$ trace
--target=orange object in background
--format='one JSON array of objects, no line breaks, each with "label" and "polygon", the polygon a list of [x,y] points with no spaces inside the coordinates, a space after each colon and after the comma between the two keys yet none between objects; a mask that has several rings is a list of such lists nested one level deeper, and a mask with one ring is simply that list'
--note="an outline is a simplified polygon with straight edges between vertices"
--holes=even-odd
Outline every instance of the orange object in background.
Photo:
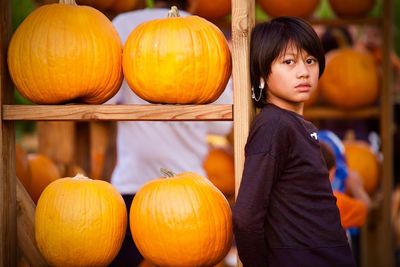
[{"label": "orange object in background", "polygon": [[343,193],[334,190],[334,194],[337,199],[337,204],[340,214],[341,223],[344,228],[355,227],[360,227],[365,223],[368,211],[366,204],[361,201],[350,197]]},{"label": "orange object in background", "polygon": [[305,0],[301,1],[297,0],[284,0],[286,1],[278,0],[257,0],[257,2],[263,11],[268,15],[273,17],[284,16],[296,16],[300,17],[305,18],[311,17],[314,12],[317,8],[321,0]]}]

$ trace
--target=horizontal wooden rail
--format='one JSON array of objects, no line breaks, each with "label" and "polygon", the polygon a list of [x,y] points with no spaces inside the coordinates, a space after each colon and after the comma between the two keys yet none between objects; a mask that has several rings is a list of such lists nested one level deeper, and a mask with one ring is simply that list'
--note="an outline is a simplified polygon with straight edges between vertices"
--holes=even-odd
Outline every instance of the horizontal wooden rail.
[{"label": "horizontal wooden rail", "polygon": [[133,105],[109,105],[105,104],[103,105],[3,105],[3,120],[28,121],[85,121],[94,120],[125,121],[219,121],[233,121],[233,106],[229,104],[186,105],[167,105],[155,104]]},{"label": "horizontal wooden rail", "polygon": [[335,108],[319,107],[308,107],[310,108],[305,108],[304,112],[304,116],[306,119],[313,120],[336,119],[363,119],[374,118],[379,119],[380,113],[380,109],[377,107],[371,107],[359,109],[355,109],[347,110]]}]

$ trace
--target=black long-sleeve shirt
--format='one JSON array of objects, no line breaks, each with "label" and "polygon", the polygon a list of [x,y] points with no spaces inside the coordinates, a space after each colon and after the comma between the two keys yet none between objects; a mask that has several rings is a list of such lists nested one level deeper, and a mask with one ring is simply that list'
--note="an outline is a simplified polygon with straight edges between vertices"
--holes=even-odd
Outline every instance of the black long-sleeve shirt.
[{"label": "black long-sleeve shirt", "polygon": [[339,213],[329,180],[328,171],[321,153],[315,126],[296,113],[268,104],[256,118],[252,125],[245,149],[245,162],[243,175],[236,203],[233,209],[234,230],[239,256],[245,267],[260,267],[265,266],[292,267],[349,267],[355,265],[345,233],[340,223]]}]

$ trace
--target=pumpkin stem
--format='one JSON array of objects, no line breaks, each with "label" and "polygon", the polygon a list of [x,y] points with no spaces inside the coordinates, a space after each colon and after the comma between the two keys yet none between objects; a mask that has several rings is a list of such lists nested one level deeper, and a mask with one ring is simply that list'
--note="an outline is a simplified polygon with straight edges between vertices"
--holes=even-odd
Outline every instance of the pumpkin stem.
[{"label": "pumpkin stem", "polygon": [[76,174],[72,179],[76,180],[80,180],[91,179],[89,178],[84,175],[80,173]]},{"label": "pumpkin stem", "polygon": [[59,0],[59,4],[73,5],[77,5],[75,1],[76,0]]},{"label": "pumpkin stem", "polygon": [[172,6],[170,10],[169,12],[168,10],[168,18],[171,17],[180,17],[179,11],[177,7],[176,6]]},{"label": "pumpkin stem", "polygon": [[171,178],[176,176],[177,175],[173,172],[165,168],[160,168],[160,170],[161,174],[165,176],[167,178]]}]

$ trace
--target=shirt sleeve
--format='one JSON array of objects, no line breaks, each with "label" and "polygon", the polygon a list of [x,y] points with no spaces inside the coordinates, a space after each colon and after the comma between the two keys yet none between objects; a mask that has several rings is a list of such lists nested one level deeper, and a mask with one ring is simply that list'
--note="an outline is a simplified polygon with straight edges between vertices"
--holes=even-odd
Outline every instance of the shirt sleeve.
[{"label": "shirt sleeve", "polygon": [[233,209],[233,217],[234,231],[239,257],[244,266],[259,267],[268,266],[268,247],[265,238],[264,232],[265,218],[267,215],[268,202],[274,180],[278,177],[278,169],[275,158],[268,153],[257,153],[246,157],[244,167],[243,175],[236,203]]}]

